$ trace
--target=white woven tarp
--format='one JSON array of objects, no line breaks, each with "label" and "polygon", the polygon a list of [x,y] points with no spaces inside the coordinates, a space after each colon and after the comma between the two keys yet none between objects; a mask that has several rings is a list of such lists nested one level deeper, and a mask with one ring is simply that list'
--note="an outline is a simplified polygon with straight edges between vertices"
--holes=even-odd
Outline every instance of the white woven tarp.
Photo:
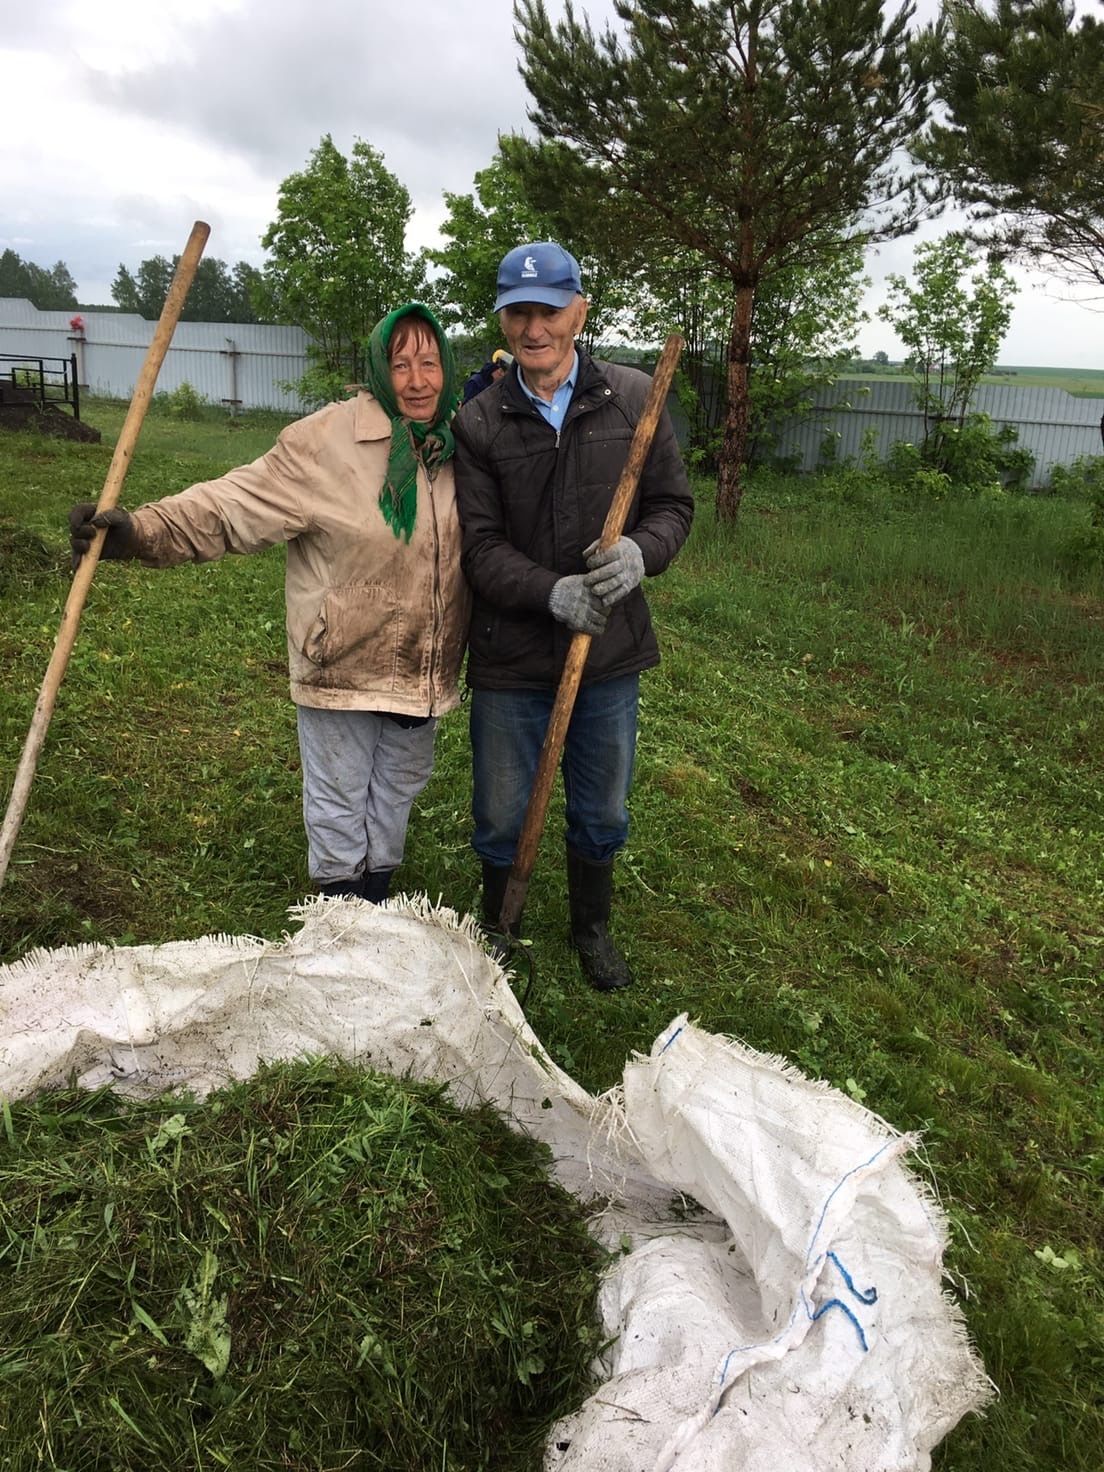
[{"label": "white woven tarp", "polygon": [[602,1287],[600,1306],[612,1343],[600,1371],[604,1381],[579,1412],[555,1426],[545,1452],[546,1472],[926,1472],[931,1450],[963,1415],[984,1403],[989,1385],[940,1282],[944,1234],[940,1212],[902,1163],[913,1142],[836,1090],[808,1081],[789,1066],[676,1018],[646,1056],[627,1064],[622,1088],[592,1097],[553,1063],[528,1025],[503,972],[482,950],[473,922],[417,899],[374,908],[359,901],[324,900],[300,908],[301,928],[281,943],[216,936],[153,947],[87,947],[36,953],[0,971],[0,1097],[19,1098],[71,1078],[147,1096],[182,1087],[199,1094],[251,1073],[261,1060],[333,1053],[396,1074],[446,1081],[458,1103],[488,1100],[553,1149],[556,1178],[586,1202],[601,1201],[592,1230],[619,1254]]}]

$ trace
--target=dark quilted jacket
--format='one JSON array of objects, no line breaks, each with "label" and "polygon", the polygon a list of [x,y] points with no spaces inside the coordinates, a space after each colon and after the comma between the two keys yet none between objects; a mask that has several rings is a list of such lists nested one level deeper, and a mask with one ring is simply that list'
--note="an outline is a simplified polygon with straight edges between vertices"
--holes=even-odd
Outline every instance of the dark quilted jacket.
[{"label": "dark quilted jacket", "polygon": [[[581,351],[575,392],[558,436],[527,398],[517,381],[516,365],[505,378],[464,405],[455,419],[457,503],[462,527],[462,566],[474,593],[467,675],[470,686],[483,689],[540,688],[557,684],[573,632],[547,612],[549,593],[560,576],[587,571],[582,550],[599,537],[651,383],[647,375],[633,368],[596,362]],[[641,548],[647,577],[663,572],[686,540],[693,514],[692,495],[669,417],[663,412],[624,530]],[[613,607],[605,631],[592,642],[583,681],[607,680],[657,664],[659,652],[643,590],[639,587]]]}]

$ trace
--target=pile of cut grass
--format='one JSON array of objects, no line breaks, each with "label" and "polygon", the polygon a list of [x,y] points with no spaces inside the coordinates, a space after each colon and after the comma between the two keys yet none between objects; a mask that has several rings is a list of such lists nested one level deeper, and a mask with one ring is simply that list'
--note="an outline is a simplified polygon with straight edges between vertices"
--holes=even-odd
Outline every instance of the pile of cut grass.
[{"label": "pile of cut grass", "polygon": [[599,1338],[594,1303],[601,1253],[586,1232],[579,1204],[548,1180],[545,1148],[511,1131],[493,1110],[462,1111],[445,1101],[440,1088],[371,1074],[339,1062],[274,1065],[202,1102],[184,1096],[137,1103],[110,1093],[59,1092],[4,1107],[0,1143],[0,1443],[4,1468],[274,1469],[386,1468],[451,1472],[532,1467],[547,1426],[582,1401]]}]

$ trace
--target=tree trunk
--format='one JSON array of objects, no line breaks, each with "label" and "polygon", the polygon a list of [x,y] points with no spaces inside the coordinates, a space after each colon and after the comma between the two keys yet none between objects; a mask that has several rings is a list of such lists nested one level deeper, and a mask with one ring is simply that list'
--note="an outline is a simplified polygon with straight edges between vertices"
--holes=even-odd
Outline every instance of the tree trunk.
[{"label": "tree trunk", "polygon": [[743,495],[743,473],[747,458],[749,419],[749,365],[754,286],[749,283],[737,285],[727,355],[725,424],[718,469],[717,513],[720,521],[735,521]]}]

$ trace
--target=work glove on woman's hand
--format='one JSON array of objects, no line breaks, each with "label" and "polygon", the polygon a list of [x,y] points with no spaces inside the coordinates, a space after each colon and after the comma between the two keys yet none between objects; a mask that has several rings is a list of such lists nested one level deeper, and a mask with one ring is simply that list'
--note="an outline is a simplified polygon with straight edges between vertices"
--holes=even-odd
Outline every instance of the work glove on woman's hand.
[{"label": "work glove on woman's hand", "polygon": [[115,507],[97,515],[95,502],[81,502],[70,508],[69,520],[72,563],[72,571],[76,571],[84,555],[89,549],[98,529],[106,526],[107,532],[100,554],[101,559],[120,560],[135,558],[141,554],[141,542],[130,514],[121,508]]},{"label": "work glove on woman's hand", "polygon": [[639,546],[630,538],[623,536],[606,551],[600,551],[598,541],[593,542],[583,553],[589,572],[585,577],[586,586],[609,609],[640,584],[644,576],[644,558]]},{"label": "work glove on woman's hand", "polygon": [[553,587],[548,602],[549,610],[555,618],[575,631],[592,635],[601,634],[606,626],[608,610],[586,585],[586,579],[590,575],[576,574],[560,578]]}]

